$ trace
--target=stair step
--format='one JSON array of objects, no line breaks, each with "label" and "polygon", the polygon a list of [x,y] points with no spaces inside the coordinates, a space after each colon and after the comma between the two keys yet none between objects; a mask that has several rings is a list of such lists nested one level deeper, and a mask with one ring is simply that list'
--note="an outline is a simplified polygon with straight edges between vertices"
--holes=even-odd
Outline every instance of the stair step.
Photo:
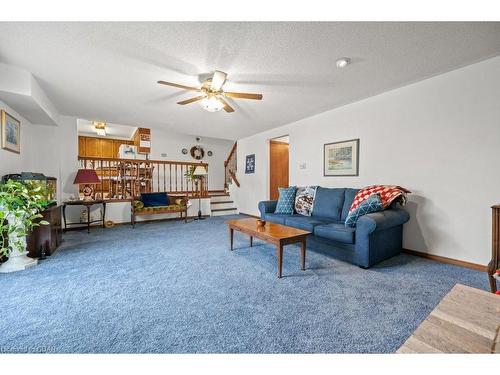
[{"label": "stair step", "polygon": [[230,200],[228,201],[219,201],[211,202],[211,204],[221,204],[230,203],[234,203],[234,201]]},{"label": "stair step", "polygon": [[226,215],[237,214],[238,212],[236,208],[231,208],[233,209],[222,209],[212,210],[211,216],[221,216]]},{"label": "stair step", "polygon": [[213,209],[210,211],[214,212],[229,211],[233,211],[238,209],[235,207],[231,208],[225,208]]}]

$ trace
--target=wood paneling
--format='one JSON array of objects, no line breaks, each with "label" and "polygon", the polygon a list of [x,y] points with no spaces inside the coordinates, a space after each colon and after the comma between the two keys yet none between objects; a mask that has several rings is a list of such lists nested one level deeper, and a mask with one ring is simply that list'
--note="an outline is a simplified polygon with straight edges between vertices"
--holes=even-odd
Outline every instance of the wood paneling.
[{"label": "wood paneling", "polygon": [[83,157],[111,158],[117,158],[120,145],[124,144],[133,145],[135,141],[131,140],[124,140],[108,138],[99,138],[95,137],[79,136],[78,139],[79,148],[79,152],[78,156]]},{"label": "wood paneling", "polygon": [[270,140],[270,200],[277,200],[279,196],[278,187],[289,187],[289,144],[287,143]]}]

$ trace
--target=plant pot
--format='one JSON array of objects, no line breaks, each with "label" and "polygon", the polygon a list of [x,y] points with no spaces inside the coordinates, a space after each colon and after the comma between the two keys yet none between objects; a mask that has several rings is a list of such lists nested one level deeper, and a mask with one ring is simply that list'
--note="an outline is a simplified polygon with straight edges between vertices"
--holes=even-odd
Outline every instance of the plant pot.
[{"label": "plant pot", "polygon": [[[15,233],[11,233],[9,236],[9,243],[10,251],[9,255],[8,260],[0,265],[0,273],[5,273],[19,271],[24,270],[28,268],[36,265],[38,261],[37,259],[30,258],[27,256],[28,252],[26,250],[26,236],[19,236]],[[20,220],[13,216],[8,217],[9,224],[14,226],[18,226],[23,225],[19,223]]]}]

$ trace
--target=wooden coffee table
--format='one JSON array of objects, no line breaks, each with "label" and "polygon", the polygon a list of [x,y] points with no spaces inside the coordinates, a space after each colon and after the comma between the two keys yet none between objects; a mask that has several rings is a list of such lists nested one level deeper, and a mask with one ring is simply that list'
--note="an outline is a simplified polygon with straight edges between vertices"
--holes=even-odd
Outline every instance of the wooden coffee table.
[{"label": "wooden coffee table", "polygon": [[299,242],[301,243],[301,269],[305,271],[306,241],[306,237],[312,233],[310,232],[283,225],[268,222],[262,227],[257,226],[257,219],[253,218],[248,218],[244,219],[237,219],[229,220],[225,222],[228,226],[229,230],[230,248],[232,252],[233,248],[233,240],[234,230],[250,235],[250,246],[253,247],[253,237],[258,238],[268,243],[275,245],[278,265],[278,278],[282,278],[282,269],[283,247],[286,245]]}]

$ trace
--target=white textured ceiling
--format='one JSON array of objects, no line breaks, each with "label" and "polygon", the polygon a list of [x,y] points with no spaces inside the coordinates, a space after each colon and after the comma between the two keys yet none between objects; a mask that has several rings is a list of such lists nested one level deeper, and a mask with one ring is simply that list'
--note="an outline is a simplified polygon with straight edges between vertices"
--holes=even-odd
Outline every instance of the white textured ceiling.
[{"label": "white textured ceiling", "polygon": [[[178,23],[0,23],[0,61],[21,67],[32,72],[61,114],[136,126],[159,127],[189,134],[235,139],[288,123],[388,90],[500,54],[500,23],[287,23],[197,23],[182,22]],[[198,85],[201,77],[215,69],[229,73],[225,90],[263,93],[264,101],[230,100],[236,113],[208,113],[196,104],[180,106],[174,103],[194,94],[156,84],[156,80],[166,80],[188,85]],[[335,68],[335,59],[343,56],[351,57],[353,64],[342,70]]]}]

